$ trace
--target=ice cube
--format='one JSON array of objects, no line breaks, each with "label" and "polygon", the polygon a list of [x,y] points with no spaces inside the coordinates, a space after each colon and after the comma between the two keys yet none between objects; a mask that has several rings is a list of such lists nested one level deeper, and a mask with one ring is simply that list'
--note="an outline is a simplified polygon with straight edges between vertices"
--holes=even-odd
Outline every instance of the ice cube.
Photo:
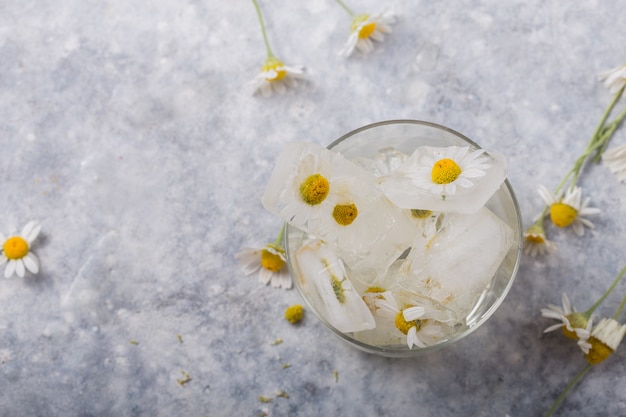
[{"label": "ice cube", "polygon": [[302,287],[309,297],[311,302],[318,310],[323,319],[341,332],[356,332],[374,328],[376,324],[371,312],[358,293],[351,284],[341,260],[337,257],[331,248],[320,240],[314,240],[304,245],[297,251],[296,256],[298,267],[303,283]]},{"label": "ice cube", "polygon": [[[399,167],[388,175],[381,177],[379,182],[384,193],[393,203],[399,207],[409,209],[420,209],[447,212],[472,213],[483,207],[506,178],[506,163],[503,156],[495,152],[489,152],[463,147],[452,146],[443,148],[439,147],[423,146],[416,149],[414,153]],[[460,170],[453,177],[439,178],[436,182],[433,178],[433,171],[436,164],[445,161],[453,161]]]},{"label": "ice cube", "polygon": [[[415,228],[401,210],[391,205],[382,192],[378,189],[375,176],[342,156],[318,145],[304,142],[295,142],[287,145],[276,162],[276,166],[265,191],[262,201],[266,208],[294,226],[340,248],[345,252],[353,254],[359,261],[375,255],[385,268],[402,253],[413,239]],[[316,195],[303,190],[303,184],[309,184],[310,178],[316,175],[322,176],[328,183],[316,184]]]},{"label": "ice cube", "polygon": [[488,285],[514,243],[514,234],[511,228],[487,208],[483,208],[472,214],[449,213],[443,217],[439,231],[431,236],[418,236],[402,270],[406,273],[405,285],[455,310],[461,315],[467,314],[476,302],[481,293]]}]

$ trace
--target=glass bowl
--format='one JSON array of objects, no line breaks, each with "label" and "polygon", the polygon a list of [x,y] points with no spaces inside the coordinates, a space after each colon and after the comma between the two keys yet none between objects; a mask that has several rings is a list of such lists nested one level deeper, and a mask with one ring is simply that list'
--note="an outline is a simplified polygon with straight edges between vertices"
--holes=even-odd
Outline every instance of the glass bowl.
[{"label": "glass bowl", "polygon": [[[478,297],[472,298],[476,301],[464,317],[463,324],[455,327],[453,332],[442,339],[425,347],[408,347],[407,343],[378,344],[366,342],[358,333],[348,333],[342,332],[332,325],[316,303],[318,299],[313,293],[315,290],[303,277],[295,254],[307,239],[307,234],[299,229],[287,224],[284,242],[288,266],[296,287],[309,310],[336,335],[353,347],[369,353],[390,357],[411,357],[451,345],[468,336],[486,322],[502,303],[511,287],[519,265],[522,249],[522,227],[520,211],[513,191],[509,182],[505,181],[486,203],[486,207],[512,230],[513,242],[496,271]],[[408,155],[420,146],[468,146],[473,149],[481,149],[476,143],[456,131],[443,126],[428,122],[412,120],[392,120],[371,124],[357,129],[344,135],[329,145],[328,149],[341,153],[348,159],[355,161],[364,158],[372,158],[379,153],[379,149],[391,147]]]}]

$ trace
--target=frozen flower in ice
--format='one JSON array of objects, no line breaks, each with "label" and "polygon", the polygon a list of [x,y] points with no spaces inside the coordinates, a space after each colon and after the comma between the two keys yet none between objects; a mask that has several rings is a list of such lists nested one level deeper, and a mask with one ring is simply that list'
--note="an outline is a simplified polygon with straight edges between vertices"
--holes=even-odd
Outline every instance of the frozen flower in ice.
[{"label": "frozen flower in ice", "polygon": [[524,253],[533,257],[537,255],[543,255],[547,253],[553,253],[557,250],[555,242],[547,240],[542,222],[537,222],[527,229],[524,234]]},{"label": "frozen flower in ice", "polygon": [[33,221],[31,221],[24,226],[19,235],[11,236],[7,238],[0,233],[0,242],[2,246],[2,251],[0,254],[0,265],[7,263],[4,275],[7,279],[15,273],[20,277],[24,277],[26,269],[35,275],[39,270],[39,263],[37,257],[30,249],[31,244],[36,239],[42,227]]},{"label": "frozen flower in ice", "polygon": [[541,197],[550,208],[548,213],[553,223],[558,227],[563,228],[571,225],[576,235],[580,236],[584,236],[584,227],[594,228],[593,222],[583,217],[584,216],[600,213],[601,209],[588,207],[589,202],[589,198],[582,199],[582,189],[577,186],[567,191],[564,197],[560,191],[557,195],[552,194],[545,186],[540,186],[538,190]]},{"label": "frozen flower in ice", "polygon": [[342,262],[330,247],[320,240],[315,240],[306,243],[296,252],[297,268],[301,276],[305,290],[313,300],[313,304],[317,306],[320,314],[327,322],[342,332],[356,332],[375,328],[375,320],[367,306],[352,285]]},{"label": "frozen flower in ice", "polygon": [[391,33],[391,25],[395,23],[395,18],[391,12],[383,11],[375,15],[361,14],[354,16],[351,23],[351,33],[346,43],[339,54],[348,57],[357,49],[364,54],[370,54],[374,49],[374,45],[372,41],[382,42],[385,34]]},{"label": "frozen flower in ice", "polygon": [[389,203],[376,186],[376,180],[373,174],[345,158],[341,153],[335,152],[314,143],[302,142],[293,142],[286,145],[276,161],[275,166],[262,198],[262,203],[266,209],[282,218],[286,222],[327,242],[349,250],[353,253],[363,254],[379,241],[387,238],[397,243],[410,239],[413,226],[405,216]]},{"label": "frozen flower in ice", "polygon": [[488,153],[481,149],[474,150],[469,147],[454,146],[442,147],[423,146],[416,149],[401,165],[388,175],[383,176],[378,180],[383,192],[394,204],[401,208],[451,212],[473,213],[480,209],[502,184],[506,176],[506,163],[503,157],[495,152]]},{"label": "frozen flower in ice", "polygon": [[541,309],[541,313],[543,317],[555,319],[561,322],[545,328],[544,333],[550,332],[562,328],[564,335],[571,339],[576,340],[582,337],[584,338],[588,338],[588,326],[589,320],[581,313],[577,312],[571,306],[570,300],[564,292],[562,295],[562,307],[549,304],[547,308]]},{"label": "frozen flower in ice", "polygon": [[588,342],[591,346],[585,356],[587,360],[591,365],[595,365],[603,361],[615,351],[623,339],[626,333],[626,325],[623,325],[611,318],[604,318],[594,327]]},{"label": "frozen flower in ice", "polygon": [[420,160],[420,165],[412,176],[414,184],[433,193],[441,196],[452,195],[456,193],[457,187],[470,188],[474,186],[476,179],[486,175],[486,171],[490,166],[488,159],[483,156],[484,150],[481,149],[472,151],[469,147],[458,147],[452,146],[447,148],[436,150],[429,155],[424,155]]},{"label": "frozen flower in ice", "polygon": [[382,293],[380,298],[376,300],[377,313],[382,316],[391,318],[394,322],[395,328],[406,336],[406,340],[407,344],[410,349],[415,346],[422,348],[435,343],[440,340],[445,336],[442,328],[433,318],[442,315],[430,305],[418,303],[412,304],[405,304],[399,302],[392,292],[387,291]]},{"label": "frozen flower in ice", "polygon": [[626,145],[621,145],[605,151],[602,156],[602,161],[617,178],[621,182],[626,183]]},{"label": "frozen flower in ice", "polygon": [[626,85],[626,64],[617,67],[612,69],[605,72],[600,75],[600,79],[604,81],[604,85],[609,89],[611,93],[615,94],[622,88]]},{"label": "frozen flower in ice", "polygon": [[282,94],[289,88],[294,88],[297,84],[296,80],[304,77],[304,69],[301,67],[288,66],[284,65],[282,61],[274,56],[270,56],[266,60],[262,67],[260,72],[254,80],[254,94],[259,93],[266,97],[270,97],[273,91]]},{"label": "frozen flower in ice", "polygon": [[283,247],[275,243],[271,243],[261,247],[245,247],[235,256],[240,262],[246,276],[259,271],[259,281],[264,284],[270,284],[276,288],[281,287],[287,289],[291,288],[292,282],[288,269],[285,265],[286,263],[285,251]]}]

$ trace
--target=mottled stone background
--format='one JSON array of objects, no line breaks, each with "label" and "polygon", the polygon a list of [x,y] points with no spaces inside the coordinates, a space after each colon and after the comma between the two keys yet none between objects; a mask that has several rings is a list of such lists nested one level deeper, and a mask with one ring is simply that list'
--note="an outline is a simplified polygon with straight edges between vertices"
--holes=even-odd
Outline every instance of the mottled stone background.
[{"label": "mottled stone background", "polygon": [[[445,124],[508,158],[510,181],[516,191],[526,226],[543,206],[535,190],[540,182],[553,189],[582,151],[611,96],[597,79],[599,73],[626,61],[624,10],[621,0],[575,2],[528,0],[390,1],[387,5],[399,16],[392,35],[369,56],[338,57],[350,25],[350,16],[332,0],[261,1],[273,50],[288,64],[306,66],[308,82],[280,97],[251,97],[251,83],[266,56],[254,8],[250,1],[182,0],[1,0],[0,9],[0,231],[6,234],[33,219],[42,222],[42,233],[32,248],[43,264],[39,275],[0,281],[0,416],[257,416],[265,412],[275,416],[541,416],[585,361],[575,345],[556,333],[541,333],[551,322],[540,317],[539,308],[559,301],[564,290],[583,311],[603,292],[626,262],[625,215],[626,189],[601,165],[586,168],[581,185],[603,213],[593,219],[597,228],[579,239],[569,230],[547,229],[561,250],[549,258],[524,259],[509,297],[486,325],[455,346],[416,359],[400,360],[370,356],[345,345],[310,314],[298,328],[282,319],[284,308],[301,300],[297,292],[272,289],[243,274],[233,256],[242,246],[274,240],[281,222],[262,208],[260,199],[276,156],[286,142],[298,139],[327,144],[352,129],[380,120],[409,118]],[[626,415],[626,354],[623,346],[613,357],[593,370],[566,400],[558,415]],[[612,315],[626,289],[623,283],[602,307],[599,315]],[[348,2],[356,12],[378,12],[380,1]],[[258,396],[272,397],[281,389],[289,395],[264,404]],[[615,135],[613,145],[626,143],[626,129]],[[192,380],[180,386],[185,371]]]}]

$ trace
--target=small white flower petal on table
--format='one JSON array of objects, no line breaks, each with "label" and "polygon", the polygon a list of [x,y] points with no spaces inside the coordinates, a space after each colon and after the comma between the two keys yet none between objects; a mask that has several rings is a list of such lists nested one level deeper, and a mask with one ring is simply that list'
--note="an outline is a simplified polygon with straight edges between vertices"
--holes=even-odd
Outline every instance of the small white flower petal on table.
[{"label": "small white flower petal on table", "polygon": [[619,182],[626,183],[626,145],[621,145],[607,150],[603,153],[602,158],[603,164],[608,167],[611,172],[615,175]]},{"label": "small white flower petal on table", "polygon": [[610,92],[614,94],[618,92],[626,83],[626,64],[619,66],[600,74],[600,79],[604,81],[604,85],[608,88]]}]

